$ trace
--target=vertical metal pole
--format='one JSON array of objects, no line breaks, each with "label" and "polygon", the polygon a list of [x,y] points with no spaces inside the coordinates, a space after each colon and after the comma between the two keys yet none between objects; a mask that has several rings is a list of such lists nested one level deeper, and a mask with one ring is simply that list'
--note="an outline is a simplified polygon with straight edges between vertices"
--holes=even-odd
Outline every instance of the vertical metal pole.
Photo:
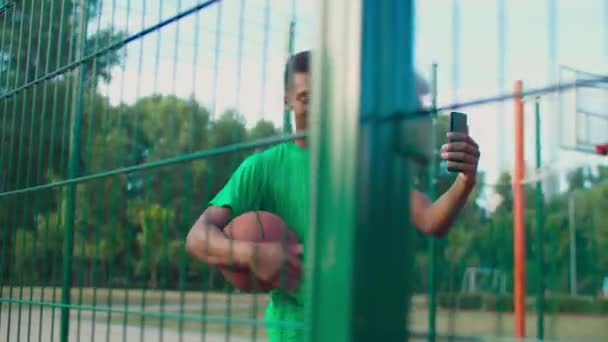
[{"label": "vertical metal pole", "polygon": [[[288,56],[292,56],[294,52],[295,27],[296,23],[295,22],[295,13],[290,22],[289,34],[288,49]],[[292,132],[291,117],[291,111],[287,104],[285,104],[284,109],[283,125],[283,129],[285,134],[289,134]],[[292,6],[296,6],[293,3]]]},{"label": "vertical metal pole", "polygon": [[[558,80],[558,25],[559,16],[558,7],[558,1],[554,0],[546,0],[547,33],[548,47],[547,74],[548,78],[546,82],[549,84],[555,84]],[[548,146],[549,148],[544,151],[548,152],[546,158],[553,161],[557,156],[557,147],[562,144],[561,135],[564,131],[560,127],[566,120],[559,118],[556,120],[548,120],[544,123],[548,129],[546,130],[547,136]],[[543,182],[545,183],[545,195],[549,198],[553,197],[559,187],[558,182],[560,181],[550,174]],[[549,93],[543,98],[550,100],[546,102],[546,112],[553,113],[556,109],[555,103],[560,99],[560,93]]]},{"label": "vertical metal pole", "polygon": [[[604,52],[605,58],[608,58],[608,25],[603,25],[603,37],[601,38],[604,45]],[[603,9],[604,23],[608,22],[608,1],[607,3],[605,0]]]},{"label": "vertical metal pole", "polygon": [[[498,94],[502,94],[506,93],[506,84],[505,80],[507,57],[507,39],[506,34],[507,30],[506,5],[506,0],[498,0],[497,7],[497,88]],[[505,160],[505,156],[507,155],[505,143],[505,129],[507,120],[506,109],[506,105],[504,101],[498,101],[497,105],[497,117],[496,121],[497,129],[496,151],[498,158],[497,165],[500,170],[505,170],[507,161]]]},{"label": "vertical metal pole", "polygon": [[[429,342],[434,342],[436,337],[436,256],[437,242],[435,237],[431,236],[429,239],[429,265],[428,274],[429,284],[428,315],[429,333],[428,338]],[[431,110],[432,122],[431,140],[433,155],[428,167],[428,196],[433,202],[435,198],[436,176],[436,133],[437,99],[437,63],[433,63],[432,68]]]},{"label": "vertical metal pole", "polygon": [[[311,288],[309,341],[407,341],[405,325],[409,308],[411,271],[413,266],[412,248],[408,245],[411,229],[409,225],[409,186],[408,161],[398,158],[396,147],[397,132],[401,125],[385,120],[396,113],[408,113],[417,110],[413,57],[414,0],[317,1],[317,46],[313,61],[313,99],[311,125],[311,229],[305,257],[312,262],[308,284]],[[378,234],[378,227],[382,227],[384,233]]]},{"label": "vertical metal pole", "polygon": [[570,291],[572,295],[577,295],[577,280],[576,257],[576,236],[575,231],[576,227],[575,220],[575,210],[574,195],[572,192],[569,197],[569,217],[570,239]]},{"label": "vertical metal pole", "polygon": [[[61,326],[60,335],[61,342],[67,342],[69,338],[70,302],[70,297],[72,282],[72,268],[74,225],[75,210],[76,184],[71,184],[67,186],[67,194],[65,210],[65,225],[63,247],[63,269],[62,292]],[[78,70],[78,74],[76,78],[74,86],[77,90],[74,100],[71,124],[70,156],[68,170],[68,178],[70,179],[78,177],[80,171],[79,166],[81,143],[81,139],[82,117],[84,105],[84,92],[86,76],[86,64],[83,64]],[[88,13],[86,0],[81,0],[79,7],[80,12],[79,43],[81,48],[80,53],[76,53],[76,60],[84,55],[87,30]]]},{"label": "vertical metal pole", "polygon": [[526,243],[525,236],[524,195],[522,183],[524,175],[524,109],[522,97],[522,80],[517,80],[514,85],[515,91],[515,158],[513,186],[514,204],[514,300],[515,337],[521,338],[525,336],[525,299],[526,295],[525,262],[526,259],[525,250]]},{"label": "vertical metal pole", "polygon": [[459,0],[452,0],[452,43],[452,67],[452,99],[453,103],[457,103],[459,98],[460,80],[460,11],[460,7]]},{"label": "vertical metal pole", "polygon": [[[538,247],[537,266],[538,272],[536,276],[538,280],[537,307],[537,338],[541,341],[544,337],[544,273],[544,249],[543,245],[544,235],[544,219],[543,202],[542,181],[538,180],[536,183],[536,218],[537,234],[536,238]],[[536,167],[539,171],[542,165],[541,152],[540,100],[537,96],[535,104],[535,117],[536,139]]]},{"label": "vertical metal pole", "polygon": [[[500,226],[494,219],[489,222],[491,226],[492,239],[496,253],[496,267],[499,273],[499,277],[498,282],[500,282],[500,272],[502,270],[501,246],[500,241],[504,241],[500,230]],[[497,299],[496,304],[496,309],[499,314],[502,309],[501,301],[500,299],[502,294],[501,290],[501,286],[500,284],[495,287],[495,295]]]},{"label": "vertical metal pole", "polygon": [[[360,72],[361,36],[355,33],[361,31],[362,1],[335,0],[331,1],[317,1],[318,14],[315,34],[318,54],[312,55],[312,92],[317,95],[312,97],[309,125],[310,133],[310,172],[311,228],[305,253],[309,277],[305,285],[309,286],[311,295],[307,312],[310,328],[306,341],[329,341],[344,342],[352,340],[353,321],[352,317],[354,296],[353,285],[355,239],[354,231],[356,224],[356,196],[357,175],[355,171],[357,164],[356,160],[359,137],[359,114]],[[349,63],[332,63],[349,55]],[[333,44],[329,37],[342,40],[343,44]],[[336,87],[338,79],[343,86]],[[335,178],[339,173],[340,181]],[[330,187],[321,191],[326,186]]]}]

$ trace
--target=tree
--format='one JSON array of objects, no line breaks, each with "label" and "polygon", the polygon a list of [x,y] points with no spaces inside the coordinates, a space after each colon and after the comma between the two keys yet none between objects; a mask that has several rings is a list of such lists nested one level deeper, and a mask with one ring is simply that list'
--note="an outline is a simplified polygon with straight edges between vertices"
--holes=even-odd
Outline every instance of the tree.
[{"label": "tree", "polygon": [[568,187],[569,191],[573,191],[586,188],[591,182],[591,176],[588,168],[576,168],[568,173],[567,175]]},{"label": "tree", "polygon": [[600,165],[598,165],[597,170],[597,175],[593,180],[593,184],[598,183],[606,181],[608,181],[608,166]]},{"label": "tree", "polygon": [[159,270],[162,266],[168,268],[169,258],[169,242],[168,233],[169,227],[174,224],[175,214],[174,210],[162,207],[156,204],[142,204],[131,206],[131,218],[141,229],[136,238],[138,246],[142,252],[142,256],[137,264],[138,273],[149,274],[149,284],[152,288],[156,288],[159,280],[158,275]]},{"label": "tree", "polygon": [[[75,61],[80,32],[79,23],[81,9],[75,0],[56,1],[41,0],[37,1],[17,1],[2,17],[3,21],[0,26],[0,86],[4,93],[18,92],[0,102],[2,126],[0,149],[0,166],[4,171],[2,175],[2,189],[13,189],[42,182],[43,175],[31,174],[29,184],[21,172],[28,170],[50,170],[60,177],[65,176],[69,143],[69,127],[73,106],[75,75],[71,73],[63,73],[29,88],[21,89],[25,85],[37,81]],[[120,63],[121,55],[114,49],[103,56],[90,61],[86,69],[89,74],[87,89],[95,87],[98,80],[110,81],[110,68]],[[89,34],[85,40],[85,45],[89,52],[121,39],[125,35],[109,27]],[[87,1],[87,25],[96,23],[100,15],[100,0]],[[85,117],[94,117],[91,113]],[[95,100],[95,93],[90,100]]]},{"label": "tree", "polygon": [[24,272],[24,270],[30,270],[35,261],[34,256],[34,235],[31,231],[23,229],[17,229],[16,232],[15,242],[16,250],[16,255],[14,263],[15,267],[14,270],[15,274],[13,276],[16,280],[20,276],[31,275],[31,272]]},{"label": "tree", "polygon": [[[86,1],[86,12],[84,16],[77,0],[54,1],[50,0],[40,0],[38,1],[15,1],[14,5],[2,16],[6,22],[0,25],[0,38],[4,43],[0,48],[0,78],[6,81],[10,85],[15,85],[4,90],[13,90],[17,86],[29,83],[43,76],[66,66],[75,61],[77,56],[83,57],[91,55],[95,51],[107,46],[122,39],[126,35],[110,27],[102,28],[100,19],[101,13],[101,0]],[[121,57],[119,51],[113,50],[101,57],[87,63],[88,77],[90,84],[94,84],[99,80],[109,81],[111,78],[110,69],[119,63]],[[86,35],[84,48],[74,42],[81,42],[80,36],[83,32],[81,25],[81,18],[86,20],[85,27],[94,27],[95,31]],[[76,50],[83,48],[83,54]]]},{"label": "tree", "polygon": [[496,211],[503,212],[513,212],[513,203],[512,180],[510,173],[503,172],[499,177],[496,185],[495,190],[500,197],[501,197],[502,201]]},{"label": "tree", "polygon": [[[116,167],[149,163],[207,149],[210,145],[210,118],[209,111],[193,99],[184,100],[173,96],[154,95],[140,99],[132,106],[121,105],[116,111],[118,115],[123,117],[124,124],[115,123],[113,127],[120,126],[124,127],[129,144],[114,152],[125,158]],[[193,188],[200,188],[206,184],[205,180],[208,174],[208,163],[205,159],[197,162],[181,163],[157,169],[153,171],[134,172],[128,175],[128,183],[130,196],[141,198],[146,197],[158,203],[171,207],[185,205],[183,199],[202,201],[202,194],[198,192],[192,192]],[[177,193],[185,195],[180,197],[168,196],[168,193]]]},{"label": "tree", "polygon": [[[215,192],[210,189],[219,189],[244,157],[253,151],[238,151],[209,158],[178,163],[149,170],[136,171],[129,174],[103,178],[78,185],[75,225],[75,265],[93,265],[83,271],[88,274],[95,268],[107,276],[121,274],[144,278],[152,286],[158,286],[159,279],[174,279],[184,270],[189,277],[202,277],[210,270],[188,256],[185,270],[181,264],[184,239],[187,231]],[[111,108],[106,99],[95,97],[87,98],[91,121],[87,121],[83,139],[82,168],[87,173],[95,173],[127,166],[151,163],[189,153],[241,142],[276,131],[272,125],[263,121],[247,132],[244,119],[235,111],[227,111],[214,122],[210,121],[208,110],[193,99],[183,99],[172,96],[153,95],[139,99],[133,105],[122,104]],[[211,286],[221,286],[220,277],[213,282]],[[83,279],[91,279],[91,275],[83,274]]]},{"label": "tree", "polygon": [[460,227],[455,227],[448,236],[448,245],[445,251],[445,256],[449,262],[450,268],[450,283],[449,287],[451,291],[455,290],[454,282],[457,275],[456,268],[457,265],[464,262],[465,257],[469,254],[469,248],[474,235],[470,232]]},{"label": "tree", "polygon": [[[44,79],[49,75],[86,56],[96,49],[121,39],[125,36],[110,27],[102,28],[93,24],[100,16],[101,0],[86,1],[85,16],[77,0],[54,1],[42,0],[38,1],[17,1],[0,16],[0,90],[3,95],[10,95],[0,99],[0,191],[14,190],[48,182],[66,177],[70,135],[69,125],[74,106],[76,74],[62,70],[49,79]],[[22,227],[26,230],[33,230],[35,217],[40,213],[53,212],[58,204],[57,195],[52,191],[44,191],[31,198],[25,197],[7,199],[0,208],[0,224],[4,227]],[[110,81],[110,69],[120,62],[120,54],[114,50],[85,64],[87,89],[94,87],[99,80]],[[79,46],[82,23],[81,17],[85,19],[84,26],[97,26],[97,30],[85,36],[85,47]],[[5,253],[11,255],[9,242],[14,240],[15,228],[2,233],[2,244],[8,246]],[[23,202],[28,199],[29,205],[24,207]]]},{"label": "tree", "polygon": [[[210,147],[217,148],[238,143],[246,142],[247,132],[243,116],[235,110],[227,110],[210,126],[211,135],[210,136]],[[210,190],[212,194],[216,194],[229,178],[232,173],[251,151],[245,151],[240,150],[227,153],[221,154],[207,160],[211,165],[210,178],[211,186]]]},{"label": "tree", "polygon": [[248,141],[254,141],[265,138],[271,137],[278,134],[279,132],[274,126],[273,122],[261,119],[256,124],[248,133]]}]

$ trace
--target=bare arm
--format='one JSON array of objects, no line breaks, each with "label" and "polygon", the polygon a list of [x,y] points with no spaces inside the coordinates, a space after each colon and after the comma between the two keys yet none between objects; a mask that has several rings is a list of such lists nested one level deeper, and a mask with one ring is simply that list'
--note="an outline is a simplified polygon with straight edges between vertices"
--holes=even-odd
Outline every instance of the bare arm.
[{"label": "bare arm", "polygon": [[290,246],[286,250],[280,242],[250,242],[230,239],[224,235],[222,231],[229,221],[231,216],[231,209],[226,207],[210,206],[203,213],[195,223],[187,236],[186,249],[190,255],[203,262],[213,265],[235,264],[239,266],[251,268],[260,279],[271,282],[276,285],[279,280],[279,273],[282,268],[284,259],[288,264],[288,278],[292,278],[301,271],[301,262],[299,258],[302,253],[302,245]]},{"label": "bare arm", "polygon": [[448,232],[454,220],[466,202],[476,183],[477,168],[480,155],[479,146],[468,134],[449,132],[447,136],[457,139],[458,141],[445,144],[441,147],[441,158],[447,161],[447,165],[459,171],[457,178],[448,191],[433,203],[425,196],[421,192],[412,191],[411,194],[410,208],[413,222],[417,229],[426,234],[442,237]]},{"label": "bare arm", "polygon": [[201,261],[211,264],[226,264],[233,263],[237,265],[244,266],[249,265],[254,253],[254,244],[249,242],[233,240],[227,238],[222,231],[229,221],[231,214],[231,209],[227,207],[209,206],[194,224],[187,237],[186,244],[186,249],[190,255]]},{"label": "bare arm", "polygon": [[427,198],[424,194],[416,191],[411,191],[410,203],[410,207],[413,223],[417,229],[423,233],[440,237],[444,236],[449,230],[451,225],[466,202],[466,200],[474,187],[474,183],[472,183],[459,176],[447,192],[446,192],[434,203]]}]

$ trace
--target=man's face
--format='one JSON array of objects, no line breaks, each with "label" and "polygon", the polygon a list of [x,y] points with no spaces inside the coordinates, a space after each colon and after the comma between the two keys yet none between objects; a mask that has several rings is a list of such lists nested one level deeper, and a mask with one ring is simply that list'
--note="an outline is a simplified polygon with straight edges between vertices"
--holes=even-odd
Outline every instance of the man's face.
[{"label": "man's face", "polygon": [[[294,73],[291,86],[288,88],[285,100],[286,105],[294,112],[296,123],[296,128],[303,129],[307,129],[307,119],[310,91],[310,77],[308,73],[298,72]],[[419,108],[422,104],[422,97],[419,93],[417,97],[418,103],[417,102]]]},{"label": "man's face", "polygon": [[310,78],[308,74],[298,72],[294,73],[291,86],[288,90],[285,101],[289,108],[294,112],[297,123],[298,122],[305,123],[300,120],[305,119],[308,112],[309,99],[310,93]]}]

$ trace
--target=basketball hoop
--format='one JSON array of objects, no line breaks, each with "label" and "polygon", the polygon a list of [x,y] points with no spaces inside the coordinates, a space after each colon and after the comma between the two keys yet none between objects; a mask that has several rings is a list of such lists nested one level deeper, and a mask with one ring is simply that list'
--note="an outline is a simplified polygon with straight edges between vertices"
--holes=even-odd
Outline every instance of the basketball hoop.
[{"label": "basketball hoop", "polygon": [[567,151],[586,153],[598,156],[606,156],[608,152],[608,142],[606,138],[608,130],[608,83],[602,81],[605,75],[596,74],[566,66],[559,66],[560,84],[564,82],[571,82],[575,85],[571,88],[564,89],[559,92],[559,100],[558,123],[560,123],[559,134],[560,148]]},{"label": "basketball hoop", "polygon": [[596,152],[598,155],[602,155],[604,156],[608,155],[608,143],[603,143],[605,144],[600,144],[596,145]]}]

